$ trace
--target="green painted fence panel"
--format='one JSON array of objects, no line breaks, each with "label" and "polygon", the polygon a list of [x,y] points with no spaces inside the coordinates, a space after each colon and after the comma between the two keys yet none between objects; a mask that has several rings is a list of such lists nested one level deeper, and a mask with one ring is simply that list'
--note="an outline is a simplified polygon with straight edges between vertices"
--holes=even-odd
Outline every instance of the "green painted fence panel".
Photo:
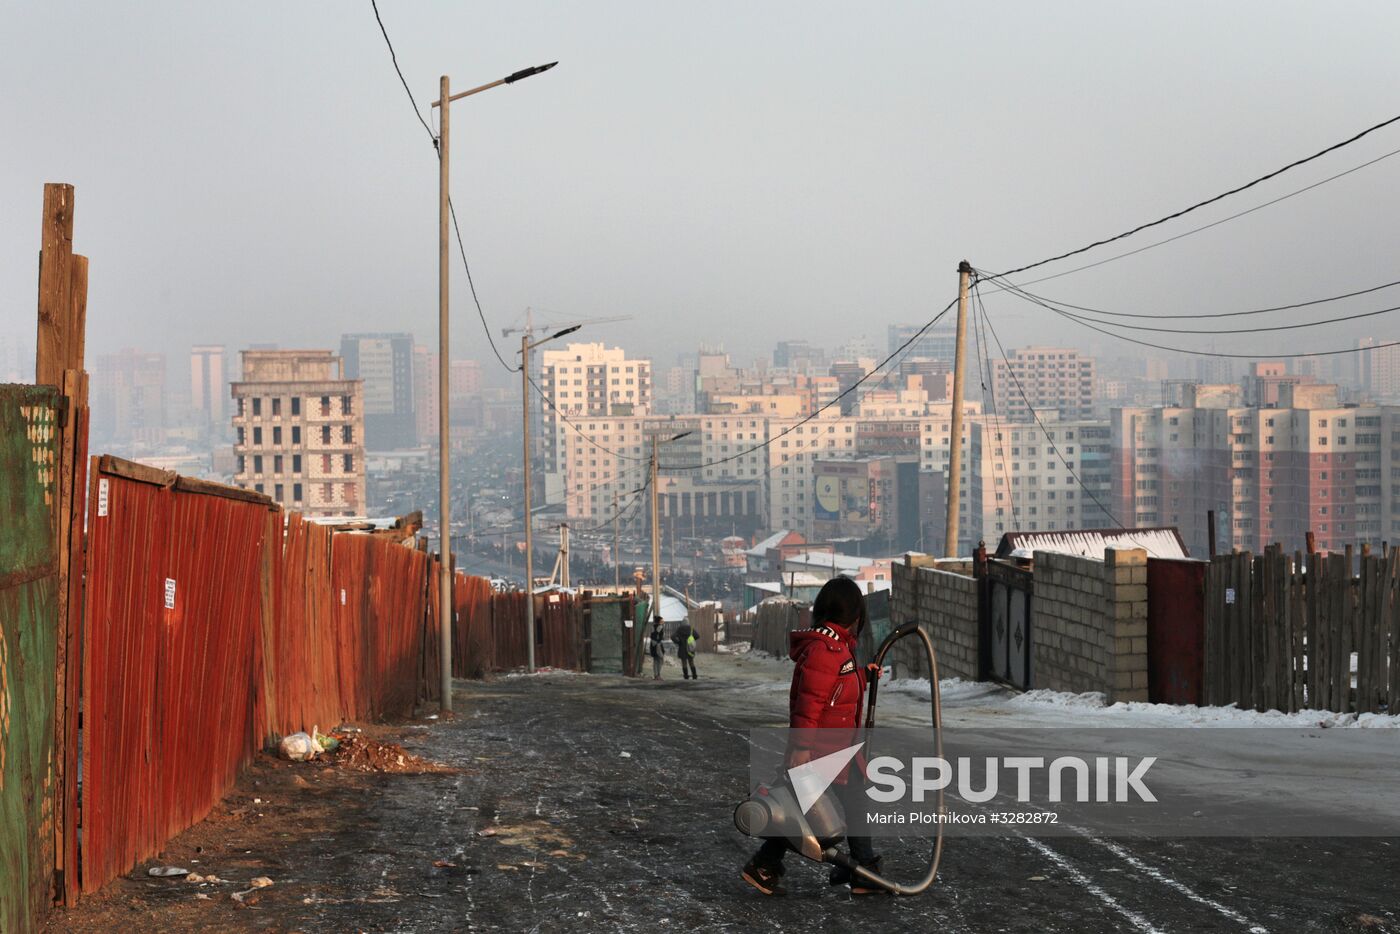
[{"label": "green painted fence panel", "polygon": [[623,625],[624,599],[609,600],[595,597],[590,602],[590,672],[620,674],[623,670],[624,642],[626,630]]},{"label": "green painted fence panel", "polygon": [[0,517],[0,653],[0,931],[35,931],[52,900],[54,811],[54,716],[58,583],[57,548],[50,510],[58,492],[56,464],[61,397],[55,388],[0,384]]}]

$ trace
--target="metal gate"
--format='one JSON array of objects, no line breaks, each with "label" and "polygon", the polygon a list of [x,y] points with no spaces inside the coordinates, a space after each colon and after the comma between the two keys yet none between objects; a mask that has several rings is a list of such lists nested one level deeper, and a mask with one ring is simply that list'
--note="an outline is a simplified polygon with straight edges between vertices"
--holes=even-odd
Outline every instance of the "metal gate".
[{"label": "metal gate", "polygon": [[988,645],[988,665],[990,678],[1020,689],[1029,689],[1032,685],[1031,659],[1033,630],[1032,610],[1033,576],[1030,571],[1005,562],[993,560],[987,564],[986,597],[984,608],[984,636]]},{"label": "metal gate", "polygon": [[1205,625],[1205,578],[1209,562],[1149,558],[1147,564],[1148,603],[1147,640],[1149,675],[1149,700],[1154,703],[1185,704],[1200,705],[1202,700]]},{"label": "metal gate", "polygon": [[586,600],[584,616],[585,646],[585,662],[588,672],[622,674],[624,670],[627,645],[626,634],[631,630],[624,627],[624,619],[628,598],[612,598],[591,596]]}]

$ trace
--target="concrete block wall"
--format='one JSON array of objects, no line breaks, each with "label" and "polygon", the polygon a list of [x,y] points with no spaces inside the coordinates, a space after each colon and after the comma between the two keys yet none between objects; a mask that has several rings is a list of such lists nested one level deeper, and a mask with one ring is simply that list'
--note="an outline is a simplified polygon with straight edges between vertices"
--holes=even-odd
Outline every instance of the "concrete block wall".
[{"label": "concrete block wall", "polygon": [[1037,688],[1070,692],[1106,691],[1108,685],[1105,634],[1108,611],[1104,585],[1104,561],[1037,551],[1034,556],[1034,595],[1032,603],[1032,685]]},{"label": "concrete block wall", "polygon": [[1058,691],[1104,693],[1110,702],[1147,700],[1147,611],[1146,552],[1142,549],[1109,549],[1102,560],[1037,552],[1035,556],[1035,593],[1032,607],[1034,628],[1032,670],[1033,686]]},{"label": "concrete block wall", "polygon": [[1105,644],[1110,685],[1108,692],[1110,702],[1148,701],[1147,619],[1148,615],[1147,556],[1144,549],[1109,549],[1105,555],[1105,592],[1110,613],[1106,625]]},{"label": "concrete block wall", "polygon": [[[943,678],[955,677],[973,680],[979,678],[979,623],[978,582],[972,575],[966,561],[954,566],[967,568],[968,574],[945,569],[943,564],[925,556],[907,556],[905,561],[895,563],[893,576],[892,621],[897,625],[915,619],[929,635],[938,657],[939,675]],[[895,648],[893,660],[898,677],[928,677],[927,663],[920,643],[906,638]]]}]

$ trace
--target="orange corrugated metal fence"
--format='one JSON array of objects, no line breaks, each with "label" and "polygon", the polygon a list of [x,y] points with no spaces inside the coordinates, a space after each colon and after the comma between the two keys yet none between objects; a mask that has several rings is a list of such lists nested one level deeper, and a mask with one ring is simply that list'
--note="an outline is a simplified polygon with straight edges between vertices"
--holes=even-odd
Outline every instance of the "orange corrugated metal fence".
[{"label": "orange corrugated metal fence", "polygon": [[223,795],[255,752],[254,703],[260,646],[262,552],[268,505],[177,489],[174,483],[147,482],[101,469],[98,474],[99,496],[90,517],[83,697],[82,889],[89,893],[159,849],[168,838],[202,818]]},{"label": "orange corrugated metal fence", "polygon": [[82,887],[89,893],[154,853],[173,835],[203,818],[228,789],[265,739],[319,725],[327,730],[345,719],[408,718],[433,679],[425,680],[429,556],[392,537],[335,531],[294,514],[285,516],[265,497],[103,457],[94,472],[98,491],[91,504],[84,680]]}]

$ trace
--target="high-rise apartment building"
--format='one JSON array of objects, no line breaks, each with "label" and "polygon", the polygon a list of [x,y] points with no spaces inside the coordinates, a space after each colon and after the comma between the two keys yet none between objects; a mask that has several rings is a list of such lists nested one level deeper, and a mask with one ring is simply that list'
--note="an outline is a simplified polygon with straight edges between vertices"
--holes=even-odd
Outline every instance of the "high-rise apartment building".
[{"label": "high-rise apartment building", "polygon": [[[1375,401],[1388,402],[1400,402],[1400,346],[1393,345],[1391,341],[1365,337],[1357,342],[1358,348],[1367,348],[1357,355],[1357,380],[1359,387]],[[1390,343],[1393,346],[1379,346]]]},{"label": "high-rise apartment building", "polygon": [[361,515],[366,508],[364,425],[362,382],[344,377],[343,361],[330,350],[304,351],[242,351],[242,380],[233,383],[236,485],[267,494],[281,504],[313,516]]},{"label": "high-rise apartment building", "polygon": [[98,355],[92,374],[91,432],[95,440],[122,445],[141,445],[158,446],[164,443],[166,366],[164,354],[144,352],[128,348],[114,354]]},{"label": "high-rise apartment building", "polygon": [[893,324],[887,328],[887,354],[894,354],[912,338],[915,342],[906,350],[904,360],[927,359],[944,361],[951,365],[956,355],[956,333],[949,328],[931,329],[914,338],[924,326],[920,324]]},{"label": "high-rise apartment building", "polygon": [[228,424],[226,400],[228,396],[228,385],[225,372],[225,347],[221,345],[198,345],[191,348],[190,365],[190,375],[191,409],[202,416],[212,441],[225,437]]},{"label": "high-rise apartment building", "polygon": [[1284,387],[1279,407],[1179,407],[1118,409],[1113,411],[1112,428],[1114,509],[1131,525],[1175,525],[1194,554],[1206,554],[1209,547],[1207,513],[1216,511],[1217,549],[1261,550],[1264,545],[1279,542],[1287,549],[1303,548],[1306,532],[1314,532],[1318,549],[1335,550],[1359,543],[1377,543],[1400,534],[1400,488],[1391,473],[1400,471],[1400,407],[1378,405],[1338,406],[1335,386],[1303,385]]},{"label": "high-rise apartment building", "polygon": [[1096,395],[1095,361],[1072,348],[1035,346],[1012,350],[1007,359],[994,358],[992,362],[993,388],[1001,416],[1012,422],[1033,422],[1033,413],[1055,412],[1061,420],[1093,420]]},{"label": "high-rise apartment building", "polygon": [[412,335],[404,333],[350,334],[341,336],[341,353],[347,378],[362,380],[364,400],[365,445],[371,450],[390,450],[412,448],[417,444],[417,426],[414,413],[414,348]]},{"label": "high-rise apartment building", "polygon": [[559,474],[567,469],[570,447],[565,444],[567,434],[578,434],[566,425],[561,415],[575,421],[650,414],[653,396],[650,360],[629,358],[622,348],[607,348],[603,343],[576,343],[561,349],[546,350],[537,356],[540,362],[539,388],[547,401],[538,409],[542,438],[542,470],[556,477],[546,479],[547,502],[551,491],[558,491]]}]

